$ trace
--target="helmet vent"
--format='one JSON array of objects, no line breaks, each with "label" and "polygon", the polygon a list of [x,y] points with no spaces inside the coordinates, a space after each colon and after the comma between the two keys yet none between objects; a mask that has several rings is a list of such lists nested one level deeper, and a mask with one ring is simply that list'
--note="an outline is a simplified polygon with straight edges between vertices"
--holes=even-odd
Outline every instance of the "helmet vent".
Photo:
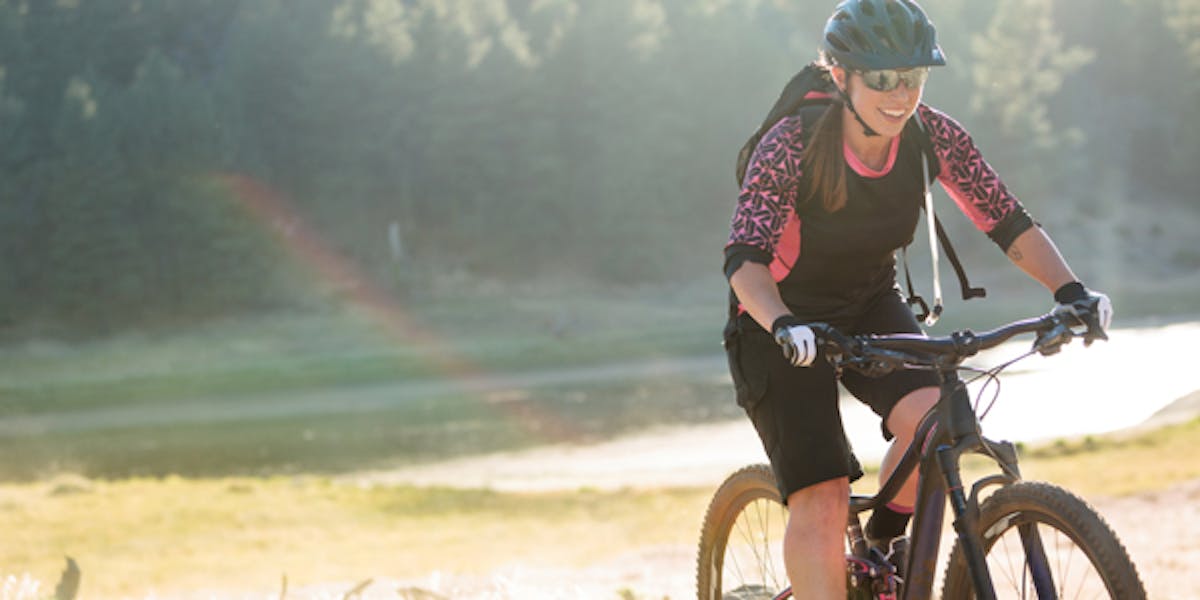
[{"label": "helmet vent", "polygon": [[866,2],[861,4],[860,9],[863,14],[869,17],[875,17],[875,7],[870,2]]},{"label": "helmet vent", "polygon": [[873,27],[873,31],[882,45],[892,52],[899,53],[900,49],[888,32],[883,26],[877,25]]},{"label": "helmet vent", "polygon": [[849,47],[838,37],[832,34],[826,35],[826,41],[831,47],[840,52],[850,52]]},{"label": "helmet vent", "polygon": [[[899,36],[905,37],[908,29],[906,26],[911,20],[902,6],[897,3],[888,3],[888,16],[891,22],[891,29],[895,31]],[[900,41],[910,41],[912,37],[907,40]]]},{"label": "helmet vent", "polygon": [[856,28],[851,28],[847,31],[847,35],[851,38],[851,42],[858,48],[862,49],[870,47],[870,43],[862,31]]}]

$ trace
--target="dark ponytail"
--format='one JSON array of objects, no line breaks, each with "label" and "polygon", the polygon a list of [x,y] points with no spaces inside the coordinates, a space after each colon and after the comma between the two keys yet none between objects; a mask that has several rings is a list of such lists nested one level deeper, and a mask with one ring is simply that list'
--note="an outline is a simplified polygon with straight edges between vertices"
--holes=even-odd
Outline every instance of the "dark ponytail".
[{"label": "dark ponytail", "polygon": [[814,131],[802,153],[802,165],[809,184],[804,193],[803,202],[820,201],[824,209],[830,213],[837,212],[847,204],[847,182],[846,165],[843,155],[843,138],[842,133],[844,105],[841,101],[833,101],[815,124]]}]

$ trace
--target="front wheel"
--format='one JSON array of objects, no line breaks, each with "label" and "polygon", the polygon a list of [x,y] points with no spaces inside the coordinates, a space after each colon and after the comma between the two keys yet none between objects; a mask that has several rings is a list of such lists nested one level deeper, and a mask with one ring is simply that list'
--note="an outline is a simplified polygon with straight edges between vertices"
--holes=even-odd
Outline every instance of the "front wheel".
[{"label": "front wheel", "polygon": [[[1019,482],[999,489],[980,505],[979,532],[997,599],[1095,598],[1138,600],[1147,598],[1135,566],[1117,536],[1096,511],[1080,498],[1057,486],[1038,482]],[[947,565],[942,596],[944,600],[967,600],[975,597],[972,580],[962,548],[956,542]]]},{"label": "front wheel", "polygon": [[714,495],[706,513],[700,539],[697,568],[697,589],[699,600],[766,600],[787,597],[787,578],[782,555],[782,542],[788,516],[769,466],[760,464],[742,468],[727,478]]}]

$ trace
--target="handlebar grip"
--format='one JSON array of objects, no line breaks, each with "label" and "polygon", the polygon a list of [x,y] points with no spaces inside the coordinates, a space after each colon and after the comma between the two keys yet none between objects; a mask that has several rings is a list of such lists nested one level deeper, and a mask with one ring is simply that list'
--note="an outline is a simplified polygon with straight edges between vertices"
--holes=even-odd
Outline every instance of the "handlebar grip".
[{"label": "handlebar grip", "polygon": [[1074,334],[1063,319],[1060,319],[1057,325],[1050,329],[1041,333],[1035,341],[1034,347],[1042,356],[1049,356],[1058,353],[1065,344],[1069,343]]},{"label": "handlebar grip", "polygon": [[1097,311],[1083,303],[1077,303],[1063,306],[1069,307],[1064,310],[1057,310],[1055,313],[1063,327],[1084,327],[1085,331],[1079,335],[1083,337],[1085,346],[1089,346],[1096,340],[1108,340],[1108,336],[1100,322],[1100,316]]},{"label": "handlebar grip", "polygon": [[808,323],[808,327],[814,331],[825,345],[833,346],[833,349],[844,352],[853,352],[857,346],[852,339],[846,336],[830,324],[822,322]]}]

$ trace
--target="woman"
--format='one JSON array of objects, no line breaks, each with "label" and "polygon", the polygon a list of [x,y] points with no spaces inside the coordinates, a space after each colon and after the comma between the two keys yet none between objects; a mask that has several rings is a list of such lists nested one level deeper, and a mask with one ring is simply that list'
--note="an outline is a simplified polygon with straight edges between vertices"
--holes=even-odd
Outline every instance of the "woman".
[{"label": "woman", "polygon": [[[724,334],[739,403],[754,423],[772,465],[790,515],[783,548],[788,574],[798,598],[845,598],[843,540],[850,482],[863,475],[844,435],[837,403],[837,375],[826,361],[817,359],[816,335],[805,323],[826,322],[849,334],[919,333],[920,328],[896,286],[895,252],[913,239],[923,196],[921,134],[909,121],[920,118],[937,155],[937,178],[963,212],[1003,250],[1012,262],[1050,291],[1061,305],[1093,311],[1107,329],[1112,308],[1106,296],[1088,290],[1079,282],[1054,245],[982,158],[965,129],[946,115],[919,102],[930,68],[946,64],[933,27],[920,7],[910,0],[847,0],[838,5],[825,27],[819,65],[828,72],[832,104],[805,108],[775,124],[759,141],[744,179],[725,252],[725,270],[737,304]],[[920,420],[938,399],[937,381],[930,371],[907,371],[873,379],[848,371],[841,376],[842,385],[881,416],[884,435],[894,441],[883,461],[881,479],[888,476],[909,443]],[[865,528],[869,541],[887,551],[891,540],[904,534],[915,499],[915,476],[888,506],[875,512]]]}]

